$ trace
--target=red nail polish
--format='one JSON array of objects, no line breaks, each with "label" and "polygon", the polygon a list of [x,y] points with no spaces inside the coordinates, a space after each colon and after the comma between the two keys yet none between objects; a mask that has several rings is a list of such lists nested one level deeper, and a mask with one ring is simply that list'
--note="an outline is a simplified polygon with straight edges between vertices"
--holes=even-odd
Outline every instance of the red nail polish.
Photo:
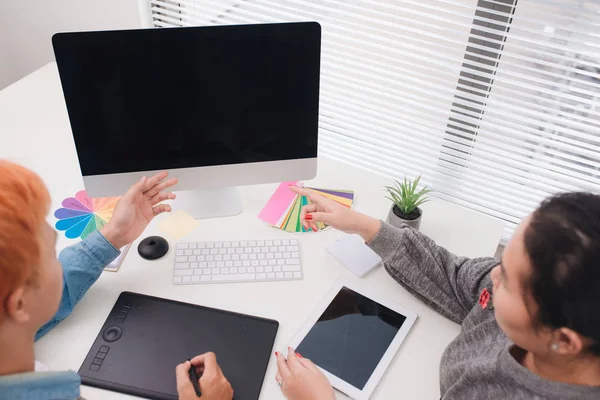
[{"label": "red nail polish", "polygon": [[300,358],[303,358],[301,354],[297,352],[296,351],[296,356]]},{"label": "red nail polish", "polygon": [[275,352],[275,353],[276,358],[279,354],[278,352]]},{"label": "red nail polish", "polygon": [[305,216],[305,220],[312,220],[313,218],[312,214],[306,214]]}]

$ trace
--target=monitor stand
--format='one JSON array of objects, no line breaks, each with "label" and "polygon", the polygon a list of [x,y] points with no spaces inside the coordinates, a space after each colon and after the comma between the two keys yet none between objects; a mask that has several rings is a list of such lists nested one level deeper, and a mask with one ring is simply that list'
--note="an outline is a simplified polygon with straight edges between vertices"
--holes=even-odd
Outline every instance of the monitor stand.
[{"label": "monitor stand", "polygon": [[182,210],[188,213],[196,219],[220,217],[237,215],[241,213],[243,209],[242,200],[237,187],[228,187],[229,188],[195,190],[193,191],[181,191],[175,192],[177,197],[171,203],[173,210]]}]

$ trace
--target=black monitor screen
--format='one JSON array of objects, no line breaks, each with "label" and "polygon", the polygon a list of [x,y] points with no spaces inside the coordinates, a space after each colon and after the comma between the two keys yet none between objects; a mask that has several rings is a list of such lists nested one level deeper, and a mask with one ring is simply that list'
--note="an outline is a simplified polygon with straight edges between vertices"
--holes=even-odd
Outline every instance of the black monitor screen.
[{"label": "black monitor screen", "polygon": [[344,286],[295,350],[300,354],[310,359],[317,365],[325,370],[357,388],[362,390],[405,321],[406,317]]},{"label": "black monitor screen", "polygon": [[257,25],[201,27],[95,32],[61,33],[53,37],[54,48],[80,165],[84,176],[117,173],[308,158],[316,157],[318,120],[321,29],[317,22]]}]

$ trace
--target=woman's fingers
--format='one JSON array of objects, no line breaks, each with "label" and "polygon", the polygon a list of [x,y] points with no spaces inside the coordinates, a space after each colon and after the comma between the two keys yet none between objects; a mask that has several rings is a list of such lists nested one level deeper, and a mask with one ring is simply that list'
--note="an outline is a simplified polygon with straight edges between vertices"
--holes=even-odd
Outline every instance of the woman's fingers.
[{"label": "woman's fingers", "polygon": [[163,171],[154,175],[147,179],[143,192],[147,192],[149,190],[157,184],[162,181],[168,177],[168,173],[167,171]]},{"label": "woman's fingers", "polygon": [[310,222],[305,219],[305,216],[309,213],[316,212],[317,210],[317,205],[315,204],[309,204],[301,208],[300,220],[304,228],[308,230],[308,229],[313,227],[310,223]]},{"label": "woman's fingers", "polygon": [[276,352],[275,354],[277,359],[278,371],[284,381],[291,378],[292,376],[291,372],[287,364],[286,360],[281,353]]},{"label": "woman's fingers", "polygon": [[153,212],[155,217],[156,216],[162,213],[171,211],[171,206],[167,204],[160,204],[158,205],[153,207]]}]

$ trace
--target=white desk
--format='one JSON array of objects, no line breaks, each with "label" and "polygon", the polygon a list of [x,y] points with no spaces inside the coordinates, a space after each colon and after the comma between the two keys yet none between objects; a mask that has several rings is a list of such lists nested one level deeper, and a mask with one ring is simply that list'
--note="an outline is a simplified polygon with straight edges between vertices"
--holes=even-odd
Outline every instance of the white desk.
[{"label": "white desk", "polygon": [[[292,282],[175,286],[171,284],[173,251],[159,261],[146,261],[140,258],[134,244],[119,272],[103,274],[70,316],[36,344],[36,358],[55,370],[78,369],[119,294],[126,290],[276,319],[281,324],[274,347],[282,351],[318,302],[340,275],[352,280],[359,280],[326,254],[324,247],[340,236],[339,232],[329,230],[315,234],[293,235],[301,241],[305,280]],[[55,64],[52,63],[0,92],[0,158],[8,158],[31,168],[40,174],[49,188],[53,199],[52,211],[59,206],[59,202],[83,187],[63,97]],[[385,296],[418,313],[419,318],[372,397],[376,399],[404,398],[409,399],[433,399],[439,397],[438,369],[441,355],[445,347],[459,333],[459,326],[434,313],[397,284],[380,268],[361,280],[363,285],[374,287]],[[473,257],[493,255],[502,234],[502,222],[442,201],[433,201],[424,205],[422,231],[457,254]],[[266,202],[277,185],[273,184],[240,188],[245,212],[239,216],[202,221],[200,227],[186,238],[192,240],[217,240],[289,238],[289,234],[270,228],[257,219],[256,215]],[[384,198],[382,188],[386,181],[374,175],[327,159],[320,159],[318,176],[310,185],[356,190],[356,210],[383,218],[387,215],[389,204]],[[283,399],[274,379],[276,365],[274,358],[269,365],[260,399]],[[127,398],[122,395],[82,386],[82,395],[88,399]],[[155,220],[142,235],[161,234]],[[58,245],[59,249],[73,243],[61,235]],[[55,220],[51,215],[48,220],[53,224]]]}]

